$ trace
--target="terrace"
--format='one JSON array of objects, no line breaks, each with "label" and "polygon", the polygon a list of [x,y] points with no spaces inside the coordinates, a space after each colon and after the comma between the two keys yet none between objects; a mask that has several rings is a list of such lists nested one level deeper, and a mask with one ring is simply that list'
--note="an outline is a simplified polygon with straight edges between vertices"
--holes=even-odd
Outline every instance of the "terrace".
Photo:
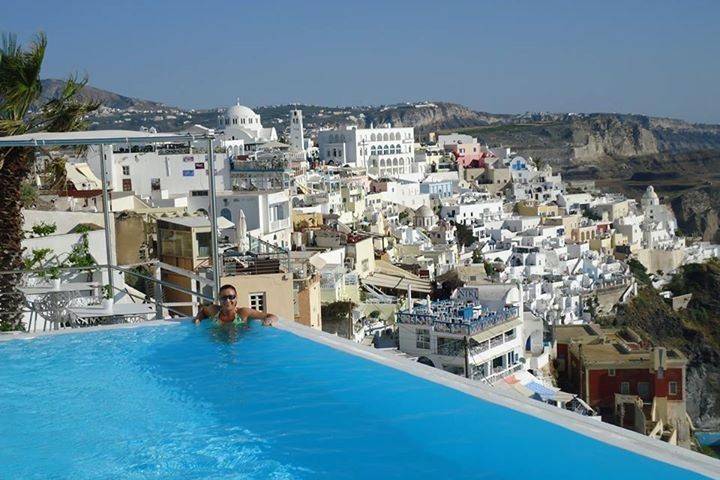
[{"label": "terrace", "polygon": [[506,307],[498,311],[492,311],[480,306],[471,307],[459,305],[452,301],[443,301],[441,302],[434,302],[430,308],[425,305],[416,305],[412,310],[402,311],[397,314],[397,323],[432,326],[437,332],[441,332],[471,336],[497,326],[518,319],[518,307]]}]

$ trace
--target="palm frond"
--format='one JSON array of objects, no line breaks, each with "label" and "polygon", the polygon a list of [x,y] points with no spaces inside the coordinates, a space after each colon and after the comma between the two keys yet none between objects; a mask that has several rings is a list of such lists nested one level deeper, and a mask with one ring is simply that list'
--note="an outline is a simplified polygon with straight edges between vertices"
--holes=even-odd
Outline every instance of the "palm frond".
[{"label": "palm frond", "polygon": [[[0,55],[0,119],[18,121],[24,119],[31,106],[40,96],[42,89],[40,78],[40,72],[47,45],[47,38],[40,32],[26,50],[22,49],[13,35],[4,35],[2,43],[2,55]],[[0,130],[0,135],[11,135],[18,132],[13,131]]]}]

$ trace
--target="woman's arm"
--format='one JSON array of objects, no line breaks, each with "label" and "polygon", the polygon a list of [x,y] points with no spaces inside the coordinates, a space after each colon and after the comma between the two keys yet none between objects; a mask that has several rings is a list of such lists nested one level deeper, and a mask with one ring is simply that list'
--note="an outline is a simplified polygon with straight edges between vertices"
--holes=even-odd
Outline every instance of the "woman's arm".
[{"label": "woman's arm", "polygon": [[216,313],[216,309],[215,305],[209,305],[205,306],[201,306],[198,310],[198,312],[194,320],[195,323],[200,323],[204,319],[210,317]]},{"label": "woman's arm", "polygon": [[242,307],[238,308],[237,312],[245,323],[249,318],[262,320],[263,324],[267,326],[272,325],[272,321],[276,321],[279,319],[274,314],[262,312],[248,307]]}]

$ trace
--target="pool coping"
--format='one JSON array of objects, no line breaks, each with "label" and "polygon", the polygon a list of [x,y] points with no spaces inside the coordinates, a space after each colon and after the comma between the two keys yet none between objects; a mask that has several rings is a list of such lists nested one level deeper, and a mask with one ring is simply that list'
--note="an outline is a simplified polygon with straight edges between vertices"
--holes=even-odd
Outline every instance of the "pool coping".
[{"label": "pool coping", "polygon": [[[332,348],[406,373],[461,392],[482,400],[532,416],[602,442],[631,452],[712,478],[720,478],[720,460],[677,446],[672,445],[614,425],[597,421],[535,400],[507,395],[489,386],[439,369],[414,362],[398,354],[396,350],[377,349],[293,322],[281,320],[274,325],[279,329]],[[83,328],[27,333],[6,333],[0,334],[0,343],[15,340],[30,340],[35,338],[59,335],[89,333],[101,331],[175,325],[192,320],[187,318],[174,318],[130,324],[107,325]]]}]

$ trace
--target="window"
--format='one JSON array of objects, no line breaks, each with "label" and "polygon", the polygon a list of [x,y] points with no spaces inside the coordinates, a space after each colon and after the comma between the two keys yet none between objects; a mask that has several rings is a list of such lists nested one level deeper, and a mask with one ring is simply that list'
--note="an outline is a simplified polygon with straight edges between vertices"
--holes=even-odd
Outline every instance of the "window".
[{"label": "window", "polygon": [[621,382],[620,389],[620,393],[622,394],[626,394],[626,395],[630,393],[630,386],[629,382]]},{"label": "window", "polygon": [[122,171],[123,175],[130,175],[130,170],[129,166],[122,166]]},{"label": "window", "polygon": [[615,369],[608,369],[608,376],[611,377],[615,377],[616,373]]},{"label": "window", "polygon": [[671,381],[668,386],[670,395],[677,395],[678,393],[678,386],[677,382]]},{"label": "window", "polygon": [[191,191],[191,197],[204,197],[208,196],[208,191],[206,190],[197,190],[195,191]]},{"label": "window", "polygon": [[161,183],[159,178],[152,178],[151,181],[151,190],[154,191],[159,191],[161,188]]},{"label": "window", "polygon": [[437,352],[439,355],[452,356],[460,356],[464,355],[464,345],[462,340],[450,337],[437,336]]},{"label": "window", "polygon": [[262,292],[249,293],[249,307],[256,310],[260,311],[265,312],[265,294],[266,293]]},{"label": "window", "polygon": [[650,393],[650,386],[649,382],[638,382],[637,387],[638,395],[643,398],[648,397]]},{"label": "window", "polygon": [[211,236],[210,232],[197,232],[196,235],[196,239],[198,251],[198,257],[209,257],[211,250]]},{"label": "window", "polygon": [[430,350],[430,333],[429,329],[417,329],[416,332],[416,348]]}]

